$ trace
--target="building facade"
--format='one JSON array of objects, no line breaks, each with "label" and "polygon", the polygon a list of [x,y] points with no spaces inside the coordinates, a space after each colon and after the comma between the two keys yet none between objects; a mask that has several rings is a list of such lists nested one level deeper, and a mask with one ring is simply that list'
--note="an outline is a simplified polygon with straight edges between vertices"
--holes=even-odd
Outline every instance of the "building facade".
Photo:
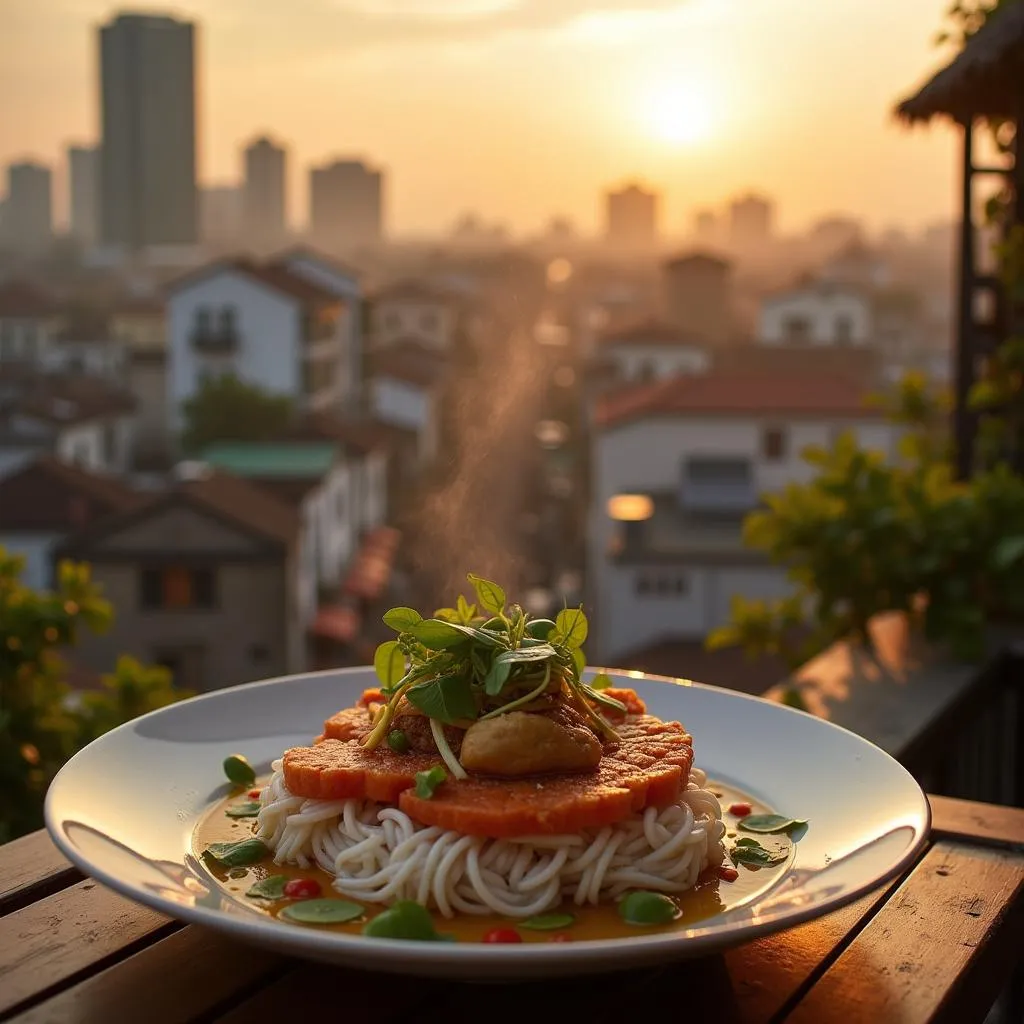
[{"label": "building facade", "polygon": [[652,246],[658,238],[658,219],[659,197],[656,193],[647,190],[636,184],[631,184],[617,191],[609,191],[606,196],[606,238],[609,243],[631,247]]},{"label": "building facade", "polygon": [[244,176],[242,214],[245,237],[259,249],[280,245],[287,233],[286,183],[287,151],[265,136],[253,141],[243,152]]},{"label": "building facade", "polygon": [[99,234],[100,172],[100,152],[98,147],[68,146],[68,159],[70,224],[70,235],[80,244],[87,247],[92,246],[97,241]]},{"label": "building facade", "polygon": [[310,234],[314,243],[332,254],[377,242],[383,237],[383,172],[356,160],[338,160],[319,168],[313,168],[310,173]]},{"label": "building facade", "polygon": [[52,177],[50,169],[44,165],[30,161],[9,164],[7,171],[7,197],[4,209],[3,231],[6,244],[16,251],[28,254],[39,254],[51,244],[53,233],[52,195]]}]

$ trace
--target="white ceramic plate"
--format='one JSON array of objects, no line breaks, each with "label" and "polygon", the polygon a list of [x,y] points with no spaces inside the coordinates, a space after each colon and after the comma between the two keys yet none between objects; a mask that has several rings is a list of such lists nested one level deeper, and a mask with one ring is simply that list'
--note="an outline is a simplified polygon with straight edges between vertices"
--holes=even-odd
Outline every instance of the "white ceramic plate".
[{"label": "white ceramic plate", "polygon": [[634,687],[656,716],[681,721],[694,738],[696,764],[722,783],[734,785],[779,811],[811,822],[788,869],[777,884],[748,904],[671,933],[641,934],[629,939],[510,945],[415,942],[368,938],[282,923],[252,910],[214,888],[190,849],[197,819],[229,792],[220,767],[226,754],[243,752],[261,775],[287,747],[308,744],[330,714],[353,703],[374,680],[370,669],[354,669],[277,679],[214,692],[154,712],[110,732],[75,755],[54,780],[46,799],[46,824],[57,846],[84,872],[122,894],[172,916],[290,954],[382,971],[473,978],[556,975],[608,970],[706,954],[811,919],[852,900],[893,877],[911,863],[927,839],[930,820],[927,800],[913,778],[891,757],[858,736],[809,715],[773,703],[713,687],[635,674],[615,674],[617,684]]}]

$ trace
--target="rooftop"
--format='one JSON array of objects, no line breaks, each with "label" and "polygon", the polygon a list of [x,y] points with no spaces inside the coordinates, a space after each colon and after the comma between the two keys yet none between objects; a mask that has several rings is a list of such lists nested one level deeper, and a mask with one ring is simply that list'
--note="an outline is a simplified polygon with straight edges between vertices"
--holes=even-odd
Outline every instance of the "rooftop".
[{"label": "rooftop", "polygon": [[613,345],[628,344],[673,347],[677,346],[704,347],[700,338],[673,325],[652,317],[605,333],[598,340],[601,345]]},{"label": "rooftop", "polygon": [[229,442],[216,444],[202,452],[201,461],[232,474],[246,478],[287,479],[297,480],[322,479],[330,470],[338,456],[338,445],[329,441],[287,443]]},{"label": "rooftop", "polygon": [[282,263],[258,264],[246,258],[236,258],[213,262],[188,273],[172,282],[167,288],[170,293],[179,292],[203,280],[221,273],[237,272],[305,305],[325,305],[339,303],[340,299],[326,288],[322,288],[290,270]]},{"label": "rooftop", "polygon": [[78,374],[33,372],[23,377],[6,399],[0,398],[0,417],[20,416],[61,426],[118,416],[133,412],[137,402],[129,393],[101,378]]},{"label": "rooftop", "polygon": [[657,382],[628,387],[603,397],[598,403],[595,415],[596,426],[607,429],[644,419],[666,417],[707,416],[814,418],[821,419],[878,417],[879,411],[867,405],[868,390],[852,375],[822,372],[756,373],[739,367],[715,370],[705,375],[681,376]]}]

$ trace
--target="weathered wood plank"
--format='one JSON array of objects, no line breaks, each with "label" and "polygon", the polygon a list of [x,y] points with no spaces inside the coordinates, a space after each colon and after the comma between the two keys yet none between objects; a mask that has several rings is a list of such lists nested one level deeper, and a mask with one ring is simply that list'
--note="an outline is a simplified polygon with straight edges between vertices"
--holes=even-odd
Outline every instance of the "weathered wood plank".
[{"label": "weathered wood plank", "polygon": [[933,811],[932,833],[935,837],[961,839],[971,843],[990,843],[996,845],[1010,845],[1024,847],[1024,809],[994,805],[939,796],[929,795],[929,801]]},{"label": "weathered wood plank", "polygon": [[14,1018],[17,1024],[102,1024],[139,1019],[143,1006],[146,1024],[175,1024],[209,1015],[233,998],[244,1000],[252,987],[262,985],[293,963],[282,956],[228,940],[212,932],[192,926],[180,930],[53,997]]},{"label": "weathered wood plank", "polygon": [[160,937],[178,926],[154,911],[131,902],[90,880],[86,880],[0,919],[0,1014],[28,1000],[33,1000],[87,972],[95,972],[107,966],[116,958],[133,953],[140,943]]},{"label": "weathered wood plank", "polygon": [[59,852],[46,832],[41,830],[0,846],[0,917],[72,884],[82,878],[81,873]]},{"label": "weathered wood plank", "polygon": [[980,1022],[1007,979],[1008,970],[1018,956],[1024,934],[1024,855],[942,840],[933,847],[914,872],[785,1018],[790,1024],[816,1024],[834,1018],[835,1007],[842,1007],[844,1024],[876,1024],[880,1021]]}]

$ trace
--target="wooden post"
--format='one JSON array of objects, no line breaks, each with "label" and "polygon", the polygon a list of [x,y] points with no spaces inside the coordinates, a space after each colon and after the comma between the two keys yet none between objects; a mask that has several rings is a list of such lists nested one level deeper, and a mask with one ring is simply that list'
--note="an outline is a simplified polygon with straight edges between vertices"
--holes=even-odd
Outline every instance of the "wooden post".
[{"label": "wooden post", "polygon": [[955,470],[958,479],[965,480],[972,474],[975,417],[968,408],[968,396],[974,381],[975,371],[973,325],[974,314],[973,307],[975,266],[972,188],[973,166],[973,119],[968,118],[963,124],[962,177],[962,214],[960,236],[958,313],[953,372],[955,405],[954,412]]}]

